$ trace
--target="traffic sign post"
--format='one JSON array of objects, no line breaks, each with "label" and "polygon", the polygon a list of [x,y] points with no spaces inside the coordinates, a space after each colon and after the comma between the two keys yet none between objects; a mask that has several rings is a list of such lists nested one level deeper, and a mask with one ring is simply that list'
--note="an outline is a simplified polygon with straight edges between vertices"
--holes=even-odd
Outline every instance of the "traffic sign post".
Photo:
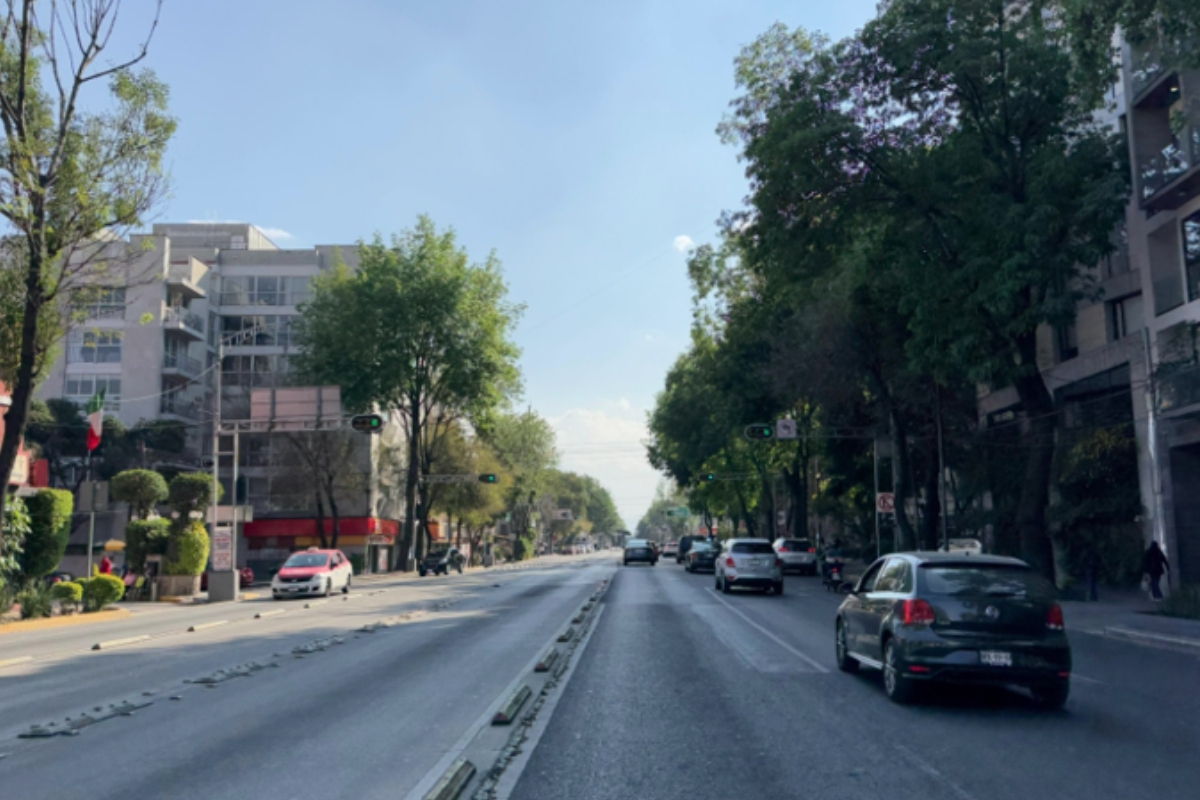
[{"label": "traffic sign post", "polygon": [[781,419],[776,421],[775,426],[775,438],[782,440],[793,440],[798,439],[798,430],[796,421],[792,419]]},{"label": "traffic sign post", "polygon": [[876,494],[876,509],[878,513],[894,513],[895,509],[895,498],[894,493],[886,492]]}]

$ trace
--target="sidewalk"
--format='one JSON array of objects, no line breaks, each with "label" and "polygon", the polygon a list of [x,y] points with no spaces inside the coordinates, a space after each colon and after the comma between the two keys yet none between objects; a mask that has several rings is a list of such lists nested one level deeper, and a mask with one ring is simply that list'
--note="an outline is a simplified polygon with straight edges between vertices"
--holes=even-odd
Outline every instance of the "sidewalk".
[{"label": "sidewalk", "polygon": [[1124,639],[1147,645],[1186,648],[1200,654],[1200,621],[1168,617],[1157,613],[1157,606],[1138,590],[1102,589],[1098,602],[1061,601],[1068,631],[1081,631],[1087,633]]}]

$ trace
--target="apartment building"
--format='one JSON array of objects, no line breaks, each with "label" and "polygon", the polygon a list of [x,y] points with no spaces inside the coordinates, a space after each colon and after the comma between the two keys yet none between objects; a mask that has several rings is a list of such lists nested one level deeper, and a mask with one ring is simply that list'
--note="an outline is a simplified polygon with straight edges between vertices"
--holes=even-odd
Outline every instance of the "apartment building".
[{"label": "apartment building", "polygon": [[[1144,511],[1141,520],[1145,541],[1160,540],[1176,567],[1172,579],[1200,583],[1200,347],[1197,343],[1200,306],[1200,72],[1174,68],[1154,47],[1123,45],[1122,81],[1113,90],[1114,111],[1108,120],[1127,134],[1133,191],[1123,224],[1114,233],[1115,253],[1089,275],[1099,290],[1098,298],[1080,303],[1075,324],[1062,329],[1039,328],[1038,364],[1059,410],[1061,436],[1113,424],[1132,423],[1138,450],[1137,478]],[[1014,388],[981,387],[978,403],[981,424],[990,428],[1016,419],[1018,403]]]},{"label": "apartment building", "polygon": [[[122,267],[107,272],[103,280],[113,282],[86,308],[85,319],[68,333],[63,353],[38,391],[41,398],[65,397],[83,405],[100,387],[106,390],[105,410],[128,426],[152,419],[171,419],[187,425],[187,448],[171,462],[155,465],[175,470],[208,469],[212,462],[212,419],[218,401],[223,421],[249,419],[251,389],[285,386],[289,381],[289,357],[294,351],[290,328],[299,304],[310,296],[311,280],[340,260],[356,267],[354,245],[281,249],[254,225],[239,223],[166,223],[153,226],[151,233],[105,243],[105,261]],[[241,528],[238,563],[266,571],[278,565],[294,548],[318,544],[315,493],[286,433],[277,432],[240,435],[237,504],[253,510]],[[347,430],[321,433],[321,447],[337,449],[345,479],[339,482],[340,548],[379,564],[388,559],[404,506],[378,468],[398,430],[370,437]],[[227,503],[233,498],[232,457],[221,457],[219,472]],[[332,532],[331,508],[323,505],[326,532]],[[218,342],[226,343],[218,366]],[[223,454],[232,448],[228,440],[220,445]],[[102,533],[120,539],[119,529]],[[216,398],[217,370],[222,388]]]}]

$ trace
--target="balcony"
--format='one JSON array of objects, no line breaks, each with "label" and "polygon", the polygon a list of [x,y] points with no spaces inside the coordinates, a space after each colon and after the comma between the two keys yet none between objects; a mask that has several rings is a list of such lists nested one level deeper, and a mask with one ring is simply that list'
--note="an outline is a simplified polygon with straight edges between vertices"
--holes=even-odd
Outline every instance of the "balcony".
[{"label": "balcony", "polygon": [[168,352],[164,354],[163,377],[180,378],[187,380],[197,378],[203,370],[202,363],[198,360],[179,353]]},{"label": "balcony", "polygon": [[1193,123],[1185,126],[1164,146],[1150,157],[1140,160],[1138,166],[1141,190],[1141,204],[1143,208],[1155,212],[1176,209],[1200,193],[1200,124]]},{"label": "balcony", "polygon": [[1161,411],[1166,412],[1177,411],[1200,404],[1200,367],[1193,365],[1180,367],[1175,373],[1165,375],[1159,379],[1159,407]]},{"label": "balcony", "polygon": [[187,310],[165,305],[163,313],[163,323],[164,331],[178,333],[197,341],[203,341],[205,337],[205,321],[201,316]]},{"label": "balcony", "polygon": [[203,408],[202,400],[195,398],[182,397],[179,392],[171,392],[162,396],[160,400],[160,415],[164,417],[175,418],[185,421],[196,421],[200,419]]},{"label": "balcony", "polygon": [[199,287],[199,283],[208,271],[208,267],[202,262],[194,258],[190,258],[186,261],[174,262],[169,265],[167,275],[167,283],[170,290],[188,299],[198,299],[206,296],[205,290]]}]

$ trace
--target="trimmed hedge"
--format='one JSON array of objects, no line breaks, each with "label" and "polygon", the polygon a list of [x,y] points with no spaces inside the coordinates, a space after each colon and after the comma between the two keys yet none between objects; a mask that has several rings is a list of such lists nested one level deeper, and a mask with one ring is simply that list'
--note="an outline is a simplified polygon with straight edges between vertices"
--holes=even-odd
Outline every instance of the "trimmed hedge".
[{"label": "trimmed hedge", "polygon": [[82,597],[83,588],[81,584],[73,581],[61,581],[52,585],[51,590],[51,599],[61,601],[59,602],[78,603]]},{"label": "trimmed hedge", "polygon": [[[212,501],[212,474],[202,472],[180,473],[170,482],[168,493],[170,505],[178,512],[181,519],[186,521],[191,513],[200,511]],[[218,483],[218,500],[223,492]]]},{"label": "trimmed hedge", "polygon": [[114,575],[106,574],[100,574],[90,579],[87,583],[84,594],[85,602],[85,611],[100,611],[106,606],[120,599],[124,593],[125,587],[123,581]]},{"label": "trimmed hedge", "polygon": [[110,484],[113,498],[118,501],[128,503],[138,519],[143,520],[147,519],[154,506],[168,497],[168,486],[166,480],[158,472],[142,469],[133,469],[121,472],[113,477]]},{"label": "trimmed hedge", "polygon": [[210,545],[207,531],[204,524],[198,520],[192,520],[186,527],[176,528],[172,533],[174,558],[166,563],[166,575],[199,575],[204,571],[208,558]]},{"label": "trimmed hedge", "polygon": [[30,528],[24,542],[24,551],[20,558],[20,570],[25,580],[29,581],[46,575],[53,571],[61,561],[70,535],[70,528],[73,505],[73,497],[70,491],[60,489],[42,488],[34,495],[24,500],[30,519]]},{"label": "trimmed hedge", "polygon": [[144,568],[146,557],[150,555],[163,555],[167,553],[171,530],[170,521],[161,518],[144,520],[136,519],[128,524],[125,531],[126,543],[126,564],[131,571],[140,573]]}]

